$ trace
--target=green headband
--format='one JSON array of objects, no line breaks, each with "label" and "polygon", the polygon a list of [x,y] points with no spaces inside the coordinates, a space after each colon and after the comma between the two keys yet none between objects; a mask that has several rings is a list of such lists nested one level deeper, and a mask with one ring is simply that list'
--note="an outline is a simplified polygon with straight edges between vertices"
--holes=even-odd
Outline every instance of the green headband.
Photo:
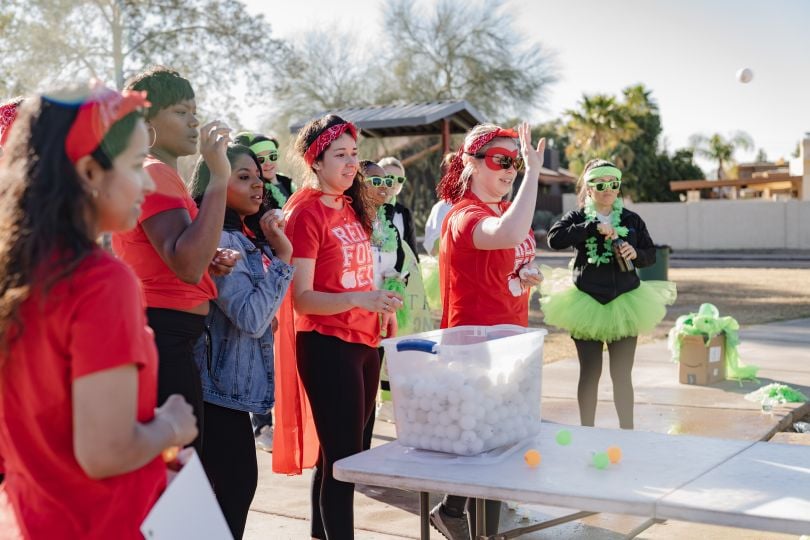
[{"label": "green headband", "polygon": [[621,180],[622,176],[622,172],[618,168],[611,166],[601,166],[590,170],[586,173],[585,180],[587,183],[594,179],[609,176],[615,177],[617,180]]},{"label": "green headband", "polygon": [[265,141],[261,141],[250,146],[250,150],[254,152],[257,155],[262,152],[269,151],[273,152],[277,152],[278,148],[272,141],[267,140]]}]

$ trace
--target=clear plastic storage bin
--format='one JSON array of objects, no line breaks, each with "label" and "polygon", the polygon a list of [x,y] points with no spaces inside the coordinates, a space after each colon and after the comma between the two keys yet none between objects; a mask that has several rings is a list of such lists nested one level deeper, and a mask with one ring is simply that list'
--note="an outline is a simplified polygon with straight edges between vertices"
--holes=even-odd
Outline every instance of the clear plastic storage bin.
[{"label": "clear plastic storage bin", "polygon": [[464,326],[383,340],[393,400],[397,436],[401,444],[416,448],[462,455],[474,455],[517,442],[539,431],[541,415],[542,352],[546,330],[509,325],[490,326]]}]

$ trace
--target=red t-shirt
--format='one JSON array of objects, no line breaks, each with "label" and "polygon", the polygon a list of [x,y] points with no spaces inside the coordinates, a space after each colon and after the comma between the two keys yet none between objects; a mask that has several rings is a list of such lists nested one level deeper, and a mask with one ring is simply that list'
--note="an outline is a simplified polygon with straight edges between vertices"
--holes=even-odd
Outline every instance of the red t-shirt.
[{"label": "red t-shirt", "polygon": [[[322,203],[318,197],[312,196],[295,206],[289,216],[285,231],[293,244],[293,258],[315,259],[313,290],[322,292],[337,293],[374,290],[373,281],[373,262],[369,237],[349,204],[345,204],[341,211],[331,208]],[[376,347],[380,340],[379,315],[360,308],[353,308],[347,311],[332,315],[297,314],[295,323],[296,331],[313,331],[337,337],[347,342],[360,343]]]},{"label": "red t-shirt", "polygon": [[[475,248],[473,241],[473,232],[481,220],[498,215],[469,191],[463,199],[454,205],[443,222],[439,256],[440,280],[443,308],[441,327],[445,328],[463,325],[482,325],[513,324],[527,327],[529,290],[523,287],[518,275],[521,266],[534,261],[536,244],[531,228],[522,243],[512,249],[484,250]],[[508,202],[503,206],[508,209]]]},{"label": "red t-shirt", "polygon": [[6,480],[0,487],[0,539],[22,538],[38,540],[141,539],[139,526],[165,486],[166,471],[160,455],[142,468],[100,481],[89,478],[76,461],[73,448],[72,382],[83,376],[133,363],[138,367],[137,420],[144,423],[153,420],[157,391],[157,354],[151,329],[147,326],[140,284],[130,268],[105,252],[97,250],[83,261],[70,277],[58,282],[45,297],[37,290],[21,307],[22,336],[11,345],[0,380],[0,454],[5,458]]},{"label": "red t-shirt", "polygon": [[114,252],[131,266],[142,282],[148,307],[182,310],[188,310],[216,297],[217,291],[213,279],[206,271],[198,284],[191,284],[181,281],[162,259],[149,240],[141,224],[151,217],[165,211],[177,209],[186,209],[192,220],[196,218],[198,209],[181,178],[173,168],[151,156],[145,162],[144,168],[155,183],[155,192],[145,198],[137,226],[131,231],[114,234],[112,243]]}]

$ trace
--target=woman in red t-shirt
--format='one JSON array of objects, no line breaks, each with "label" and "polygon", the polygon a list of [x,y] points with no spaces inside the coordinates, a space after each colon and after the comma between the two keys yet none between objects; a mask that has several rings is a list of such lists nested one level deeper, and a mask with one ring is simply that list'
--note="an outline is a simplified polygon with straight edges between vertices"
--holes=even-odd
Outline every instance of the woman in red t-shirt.
[{"label": "woman in red t-shirt", "polygon": [[[154,331],[159,356],[158,403],[162,403],[170,394],[181,393],[193,407],[200,424],[200,435],[193,443],[199,454],[202,450],[203,402],[200,375],[193,357],[194,345],[203,333],[211,299],[216,298],[217,290],[209,271],[228,273],[236,262],[228,256],[231,250],[218,250],[222,224],[224,219],[227,184],[231,170],[225,154],[230,130],[221,122],[212,122],[199,129],[194,92],[189,82],[174,71],[164,67],[155,67],[140,73],[127,83],[127,88],[146,92],[151,105],[145,114],[149,138],[149,154],[145,162],[145,169],[155,183],[155,190],[143,203],[137,226],[131,231],[113,236],[113,250],[131,266],[143,284],[146,298],[148,323]],[[197,153],[198,143],[200,152],[212,173],[205,199],[198,209],[177,171],[177,158]],[[227,264],[224,269],[216,265]]]},{"label": "woman in red t-shirt", "polygon": [[[299,131],[294,147],[313,176],[288,201],[284,212],[288,214],[287,234],[293,245],[292,263],[296,267],[292,295],[295,313],[295,350],[298,371],[311,407],[320,447],[313,479],[311,537],[320,538],[353,538],[353,485],[335,480],[332,474],[333,462],[362,451],[363,428],[373,411],[379,378],[380,364],[377,350],[382,328],[389,337],[396,333],[396,310],[403,300],[396,292],[375,290],[373,283],[373,265],[369,236],[374,215],[369,203],[362,175],[358,171],[356,128],[337,116],[330,115],[310,122]],[[285,404],[279,403],[279,416],[285,418]],[[283,393],[276,396],[279,402],[287,398]],[[280,328],[280,337],[289,334]]]},{"label": "woman in red t-shirt", "polygon": [[[517,131],[488,124],[478,125],[467,134],[463,145],[454,156],[437,188],[438,198],[452,202],[453,206],[443,221],[439,255],[440,281],[443,309],[441,327],[446,328],[464,325],[485,325],[508,324],[528,326],[528,300],[531,286],[539,284],[542,279],[534,262],[536,245],[531,226],[537,195],[537,183],[542,165],[545,140],[541,139],[536,149],[532,146],[530,127],[524,122]],[[448,495],[431,513],[431,523],[450,539],[469,534],[464,518],[466,498]],[[501,503],[487,500],[487,534],[496,534]],[[523,167],[524,159],[526,166],[524,177],[512,203],[505,202],[504,198],[510,193],[519,170]],[[514,140],[520,138],[520,151]],[[474,515],[470,515],[470,524],[475,522]]]},{"label": "woman in red t-shirt", "polygon": [[139,110],[148,104],[142,92],[119,93],[96,85],[81,101],[74,95],[30,98],[21,109],[0,173],[0,217],[8,230],[0,239],[0,449],[6,465],[6,480],[0,490],[0,538],[52,539],[140,539],[139,526],[166,484],[166,469],[159,453],[169,446],[187,444],[198,435],[191,407],[178,395],[171,396],[162,407],[155,409],[157,361],[152,333],[146,324],[141,288],[131,269],[97,246],[95,240],[101,232],[125,230],[135,225],[144,197],[154,186],[142,167],[147,151],[148,135]]}]

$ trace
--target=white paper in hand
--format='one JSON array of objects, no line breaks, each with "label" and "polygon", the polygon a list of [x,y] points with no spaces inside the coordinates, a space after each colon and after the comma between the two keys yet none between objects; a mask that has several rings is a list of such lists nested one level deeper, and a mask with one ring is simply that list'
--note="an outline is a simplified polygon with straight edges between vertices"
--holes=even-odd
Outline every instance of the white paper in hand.
[{"label": "white paper in hand", "polygon": [[231,534],[197,454],[194,452],[191,458],[182,468],[156,503],[142,524],[140,529],[146,540],[234,540]]}]

